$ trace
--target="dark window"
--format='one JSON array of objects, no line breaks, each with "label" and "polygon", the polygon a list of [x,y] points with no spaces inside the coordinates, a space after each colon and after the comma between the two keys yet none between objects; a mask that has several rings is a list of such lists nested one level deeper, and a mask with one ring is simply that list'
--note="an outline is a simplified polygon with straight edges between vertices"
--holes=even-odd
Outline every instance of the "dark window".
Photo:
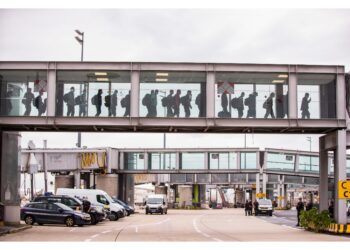
[{"label": "dark window", "polygon": [[97,201],[100,203],[107,205],[109,205],[109,203],[107,199],[104,195],[96,195]]},{"label": "dark window", "polygon": [[62,201],[62,203],[70,207],[75,206],[73,207],[80,206],[80,204],[78,202],[71,198],[63,198]]}]

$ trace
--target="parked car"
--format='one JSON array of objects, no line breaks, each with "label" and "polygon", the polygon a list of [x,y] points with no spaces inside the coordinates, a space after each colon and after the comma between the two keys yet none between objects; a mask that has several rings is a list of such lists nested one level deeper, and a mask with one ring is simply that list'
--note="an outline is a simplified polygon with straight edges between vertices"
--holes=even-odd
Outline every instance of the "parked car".
[{"label": "parked car", "polygon": [[112,198],[114,202],[118,203],[119,205],[123,206],[127,213],[127,216],[130,216],[130,214],[134,214],[135,211],[134,207],[131,206],[124,202],[120,200],[115,197]]},{"label": "parked car", "polygon": [[99,222],[103,221],[106,216],[106,212],[104,208],[100,206],[91,205],[91,203],[88,207],[83,205],[83,201],[73,197],[65,195],[50,195],[46,196],[38,196],[33,199],[34,202],[42,202],[61,203],[73,209],[74,210],[80,210],[84,212],[89,214],[91,218],[91,224],[95,225]]},{"label": "parked car", "polygon": [[113,221],[113,220],[117,220],[126,216],[127,212],[126,211],[122,206],[117,203],[115,203],[111,197],[105,192],[103,190],[95,189],[78,189],[62,188],[58,188],[56,194],[57,195],[68,195],[73,197],[77,197],[81,199],[86,199],[91,202],[92,205],[108,206],[110,210],[110,212],[109,219]]},{"label": "parked car", "polygon": [[75,225],[81,226],[86,225],[91,223],[91,218],[89,214],[80,211],[76,211],[65,205],[61,203],[36,202],[32,202],[25,205],[21,210],[21,220],[25,221],[25,223],[29,225],[33,225],[34,223],[38,223],[39,225],[48,224],[64,224],[68,227],[71,227]]},{"label": "parked car", "polygon": [[272,216],[273,212],[273,205],[271,200],[269,199],[263,198],[265,199],[259,199],[257,200],[259,204],[258,207],[257,215],[261,214],[265,214],[271,216]]},{"label": "parked car", "polygon": [[156,194],[154,195],[149,195],[145,203],[145,212],[146,214],[151,213],[149,214],[158,213],[163,214],[163,213],[167,214],[167,200],[166,195]]}]

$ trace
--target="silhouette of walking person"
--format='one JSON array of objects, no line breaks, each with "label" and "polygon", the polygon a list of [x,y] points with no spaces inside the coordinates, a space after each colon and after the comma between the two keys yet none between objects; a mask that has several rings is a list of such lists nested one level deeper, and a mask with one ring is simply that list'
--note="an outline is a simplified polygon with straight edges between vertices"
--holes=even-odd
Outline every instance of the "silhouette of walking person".
[{"label": "silhouette of walking person", "polygon": [[34,106],[37,108],[38,112],[38,116],[40,116],[46,112],[46,108],[47,100],[46,98],[43,102],[42,95],[43,97],[43,93],[42,89],[39,93],[39,95],[35,98],[34,102]]},{"label": "silhouette of walking person", "polygon": [[249,95],[249,97],[245,99],[244,103],[248,108],[247,114],[246,118],[256,118],[256,99],[258,95],[258,93],[254,91],[253,93]]},{"label": "silhouette of walking person", "polygon": [[121,100],[121,107],[125,108],[125,111],[123,116],[125,117],[130,116],[130,95],[131,91],[129,91],[127,95]]},{"label": "silhouette of walking person", "polygon": [[239,98],[238,96],[237,106],[238,114],[238,118],[242,118],[243,116],[244,105],[243,104],[243,99],[245,94],[243,91],[240,96]]},{"label": "silhouette of walking person", "polygon": [[192,99],[192,92],[189,90],[188,90],[186,95],[182,97],[181,98],[181,104],[183,105],[185,113],[185,117],[187,118],[190,117],[191,114],[190,109],[192,109],[191,103]]},{"label": "silhouette of walking person", "polygon": [[270,115],[272,116],[270,117],[274,119],[275,117],[273,109],[273,98],[275,97],[275,93],[273,91],[270,95],[265,101],[263,105],[263,108],[267,109],[266,110],[266,114],[265,112],[264,118],[268,118],[269,114]]},{"label": "silhouette of walking person", "polygon": [[157,96],[159,91],[157,90],[153,90],[151,91],[150,102],[150,117],[157,117],[157,105],[158,103],[157,98],[158,98]]},{"label": "silhouette of walking person", "polygon": [[170,90],[170,92],[168,96],[166,96],[166,103],[167,113],[167,117],[172,117],[174,116],[173,107],[174,106],[173,101],[174,99],[173,98],[174,90]]},{"label": "silhouette of walking person", "polygon": [[74,93],[75,89],[76,88],[72,87],[70,88],[70,92],[66,93],[63,97],[64,102],[66,102],[67,106],[67,116],[74,116],[75,110],[75,100]]},{"label": "silhouette of walking person", "polygon": [[94,96],[93,96],[91,100],[92,104],[96,106],[96,112],[95,117],[99,117],[101,113],[102,101],[102,93],[103,93],[102,89],[99,89],[97,94]]},{"label": "silhouette of walking person", "polygon": [[25,106],[25,109],[24,116],[30,116],[32,106],[34,99],[35,98],[31,88],[28,88],[26,93],[25,93],[23,97],[22,102]]},{"label": "silhouette of walking person", "polygon": [[205,116],[204,111],[202,104],[202,93],[200,92],[197,96],[195,100],[195,104],[197,105],[199,112],[198,117],[203,117]]},{"label": "silhouette of walking person", "polygon": [[79,117],[83,116],[84,118],[87,114],[87,100],[86,89],[84,89],[82,94],[76,97],[75,100],[75,104],[78,105],[79,105]]},{"label": "silhouette of walking person", "polygon": [[310,119],[309,104],[311,102],[311,98],[309,98],[309,93],[305,93],[305,95],[302,100],[301,109],[300,109],[302,112],[302,119]]},{"label": "silhouette of walking person", "polygon": [[180,98],[181,92],[182,91],[178,89],[174,97],[174,116],[179,117],[180,111],[180,102],[181,96]]}]

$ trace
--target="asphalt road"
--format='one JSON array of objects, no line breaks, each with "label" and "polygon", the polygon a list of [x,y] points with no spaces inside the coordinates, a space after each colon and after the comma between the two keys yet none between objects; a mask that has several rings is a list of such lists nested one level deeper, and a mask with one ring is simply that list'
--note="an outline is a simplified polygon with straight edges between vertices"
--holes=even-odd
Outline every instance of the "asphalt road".
[{"label": "asphalt road", "polygon": [[322,234],[317,234],[305,231],[301,229],[295,228],[296,220],[292,213],[278,212],[272,217],[256,216],[245,216],[243,209],[224,209],[222,210],[169,210],[167,215],[146,215],[143,213],[132,215],[114,222],[108,221],[103,222],[95,226],[89,226],[68,228],[63,225],[55,225],[35,226],[25,231],[7,235],[0,237],[0,241],[80,241],[84,242],[107,241],[193,241],[212,241],[216,242],[227,241],[350,241],[350,239],[345,237]]}]

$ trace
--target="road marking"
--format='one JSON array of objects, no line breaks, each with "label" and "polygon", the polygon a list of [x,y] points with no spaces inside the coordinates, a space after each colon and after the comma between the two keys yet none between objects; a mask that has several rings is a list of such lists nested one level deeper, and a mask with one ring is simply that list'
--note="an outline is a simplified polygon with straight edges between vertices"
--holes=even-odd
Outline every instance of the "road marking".
[{"label": "road marking", "polygon": [[106,230],[108,231],[103,231],[102,234],[105,234],[111,232],[111,230]]},{"label": "road marking", "polygon": [[135,230],[135,232],[138,233],[138,227],[136,225]]},{"label": "road marking", "polygon": [[99,234],[94,234],[96,235],[91,236],[91,238],[95,238],[99,236]]},{"label": "road marking", "polygon": [[72,232],[76,230],[76,228],[74,228],[69,231]]},{"label": "road marking", "polygon": [[205,233],[201,233],[204,234],[202,235],[208,238],[211,237],[207,234]]},{"label": "road marking", "polygon": [[86,239],[85,242],[89,242],[93,239]]},{"label": "road marking", "polygon": [[[201,231],[198,227],[197,222],[195,217],[192,222],[193,224],[193,226],[196,232],[207,238],[211,238],[209,237],[211,236]],[[223,240],[219,240],[221,239],[211,237],[212,240],[221,242]],[[206,214],[202,214],[204,215],[197,216],[197,218],[204,216]]]}]

